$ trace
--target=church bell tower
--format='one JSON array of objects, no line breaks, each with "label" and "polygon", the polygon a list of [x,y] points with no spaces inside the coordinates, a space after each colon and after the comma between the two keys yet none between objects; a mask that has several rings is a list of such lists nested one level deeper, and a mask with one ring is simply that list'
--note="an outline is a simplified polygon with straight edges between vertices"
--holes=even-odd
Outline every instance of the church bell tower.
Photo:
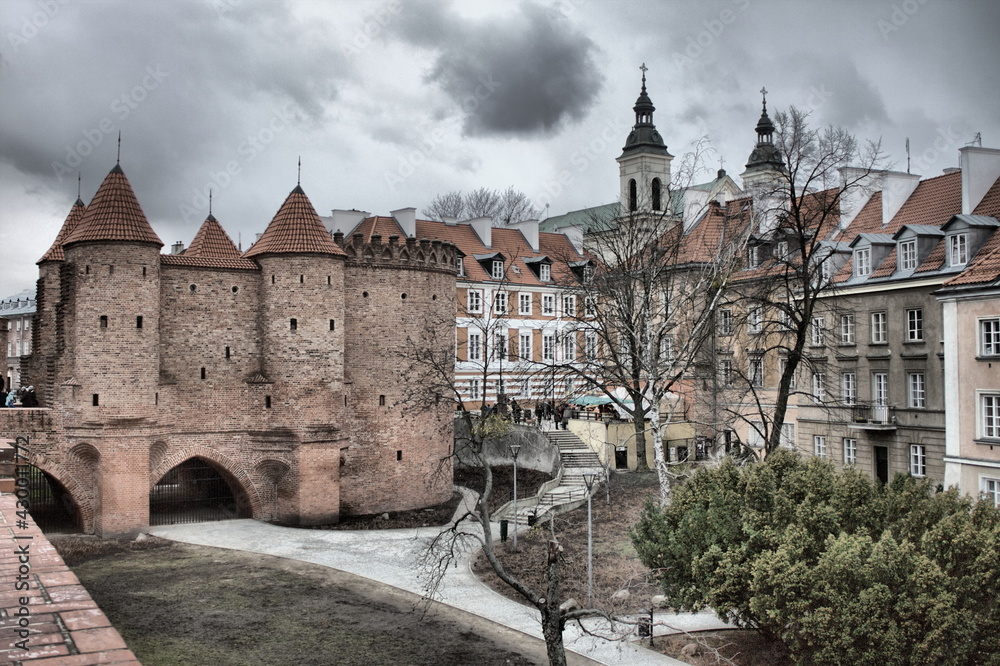
[{"label": "church bell tower", "polygon": [[670,164],[673,158],[652,121],[655,108],[646,91],[646,72],[648,68],[644,64],[639,68],[643,72],[641,91],[634,106],[635,124],[627,139],[621,155],[616,159],[619,164],[621,201],[624,214],[640,212],[661,212],[666,210],[671,173]]}]

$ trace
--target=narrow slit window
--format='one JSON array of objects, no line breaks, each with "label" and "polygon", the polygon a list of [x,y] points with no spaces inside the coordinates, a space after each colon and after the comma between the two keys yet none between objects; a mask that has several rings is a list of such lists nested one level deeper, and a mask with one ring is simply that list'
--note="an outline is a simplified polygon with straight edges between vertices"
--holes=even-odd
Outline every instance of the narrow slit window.
[{"label": "narrow slit window", "polygon": [[329,330],[334,332],[335,328],[335,320],[330,318],[329,323]]},{"label": "narrow slit window", "polygon": [[275,284],[275,275],[271,275],[271,284]]},{"label": "narrow slit window", "polygon": [[143,327],[143,317],[144,316],[140,315],[136,317],[136,328],[138,329],[142,329]]},{"label": "narrow slit window", "polygon": [[380,395],[379,398],[379,405],[381,406],[385,406],[386,402],[386,400],[385,395]]},{"label": "narrow slit window", "polygon": [[328,275],[327,278],[327,284],[329,287],[332,283],[332,279],[331,276]]},{"label": "narrow slit window", "polygon": [[302,274],[300,274],[300,284],[304,284],[304,275]]},{"label": "narrow slit window", "polygon": [[290,330],[294,331],[297,330],[297,319],[295,318],[291,318],[290,321]]},{"label": "narrow slit window", "polygon": [[147,269],[146,267],[142,267],[142,277],[146,277],[147,275]]},{"label": "narrow slit window", "polygon": [[225,346],[225,358],[228,359],[231,357],[231,350],[229,346]]},{"label": "narrow slit window", "polygon": [[96,394],[92,394],[92,405],[95,406],[99,406],[99,394],[94,393]]},{"label": "narrow slit window", "polygon": [[100,327],[100,328],[104,329],[108,328],[108,317],[104,315],[103,315],[99,317]]},{"label": "narrow slit window", "polygon": [[402,452],[401,450],[397,450],[396,453],[396,460],[398,461],[402,461]]},{"label": "narrow slit window", "polygon": [[270,409],[272,405],[271,404],[271,396],[266,394],[265,399],[265,407],[266,409]]},{"label": "narrow slit window", "polygon": [[200,377],[202,380],[206,379],[206,369],[207,368],[203,367],[200,370]]},{"label": "narrow slit window", "polygon": [[154,393],[154,405],[158,405],[158,400],[159,396],[158,392],[156,393]]},{"label": "narrow slit window", "polygon": [[109,275],[114,274],[114,265],[110,265],[108,266],[109,270]]}]

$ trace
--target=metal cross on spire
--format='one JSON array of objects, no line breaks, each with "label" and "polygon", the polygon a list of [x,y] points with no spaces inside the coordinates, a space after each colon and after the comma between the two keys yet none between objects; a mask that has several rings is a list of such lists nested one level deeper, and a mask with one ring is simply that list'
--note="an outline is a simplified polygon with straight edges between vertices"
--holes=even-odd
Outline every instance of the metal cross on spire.
[{"label": "metal cross on spire", "polygon": [[766,96],[767,92],[766,87],[762,87],[760,91],[762,95],[762,103],[764,111],[766,112]]},{"label": "metal cross on spire", "polygon": [[639,69],[642,71],[642,86],[643,90],[645,90],[645,86],[646,80],[645,74],[648,69],[644,62],[643,62]]},{"label": "metal cross on spire", "polygon": [[81,199],[81,194],[82,176],[82,172],[78,172],[78,200]]},{"label": "metal cross on spire", "polygon": [[119,131],[118,140],[118,144],[117,153],[116,164],[120,164],[120,159],[121,137],[121,130]]},{"label": "metal cross on spire", "polygon": [[212,216],[212,205],[213,193],[212,189],[210,189],[209,196],[209,216]]},{"label": "metal cross on spire", "polygon": [[298,161],[298,166],[297,183],[300,187],[301,181],[301,156],[299,156]]}]

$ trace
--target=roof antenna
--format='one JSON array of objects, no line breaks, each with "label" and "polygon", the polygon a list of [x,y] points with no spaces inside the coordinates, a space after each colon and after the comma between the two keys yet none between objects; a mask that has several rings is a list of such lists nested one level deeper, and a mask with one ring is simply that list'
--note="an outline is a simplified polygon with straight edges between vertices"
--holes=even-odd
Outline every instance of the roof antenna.
[{"label": "roof antenna", "polygon": [[910,175],[910,141],[908,137],[906,137],[905,142],[905,149],[907,161],[906,173]]},{"label": "roof antenna", "polygon": [[298,159],[298,169],[297,182],[297,186],[300,186],[301,182],[301,156],[299,156]]},{"label": "roof antenna", "polygon": [[213,216],[212,215],[212,200],[213,192],[210,188],[209,197],[209,217]]},{"label": "roof antenna", "polygon": [[120,159],[121,137],[121,130],[119,131],[118,140],[118,146],[117,153],[116,164],[120,165]]}]

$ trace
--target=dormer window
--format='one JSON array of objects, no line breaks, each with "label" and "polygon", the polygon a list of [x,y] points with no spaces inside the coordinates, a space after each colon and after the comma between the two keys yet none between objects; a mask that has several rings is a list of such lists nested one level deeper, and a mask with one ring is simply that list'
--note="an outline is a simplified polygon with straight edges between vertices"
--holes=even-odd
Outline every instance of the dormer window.
[{"label": "dormer window", "polygon": [[758,245],[752,245],[747,248],[747,262],[748,268],[752,269],[759,268],[761,261],[761,247]]},{"label": "dormer window", "polygon": [[961,266],[966,264],[968,260],[968,237],[966,233],[951,235],[948,239],[949,245],[949,264],[952,266]]},{"label": "dormer window", "polygon": [[789,245],[787,241],[779,241],[776,246],[776,259],[783,262],[788,260],[789,250]]},{"label": "dormer window", "polygon": [[539,277],[540,281],[551,281],[551,266],[547,264],[539,264]]},{"label": "dormer window", "polygon": [[862,248],[854,250],[854,275],[861,277],[871,275],[871,248]]},{"label": "dormer window", "polygon": [[917,266],[917,248],[915,240],[910,240],[899,243],[899,268],[902,270],[914,270]]},{"label": "dormer window", "polygon": [[491,267],[491,275],[492,279],[497,280],[502,280],[504,276],[504,262],[501,260],[493,260]]},{"label": "dormer window", "polygon": [[459,276],[465,276],[464,266],[464,262],[462,257],[457,257],[457,270]]}]

